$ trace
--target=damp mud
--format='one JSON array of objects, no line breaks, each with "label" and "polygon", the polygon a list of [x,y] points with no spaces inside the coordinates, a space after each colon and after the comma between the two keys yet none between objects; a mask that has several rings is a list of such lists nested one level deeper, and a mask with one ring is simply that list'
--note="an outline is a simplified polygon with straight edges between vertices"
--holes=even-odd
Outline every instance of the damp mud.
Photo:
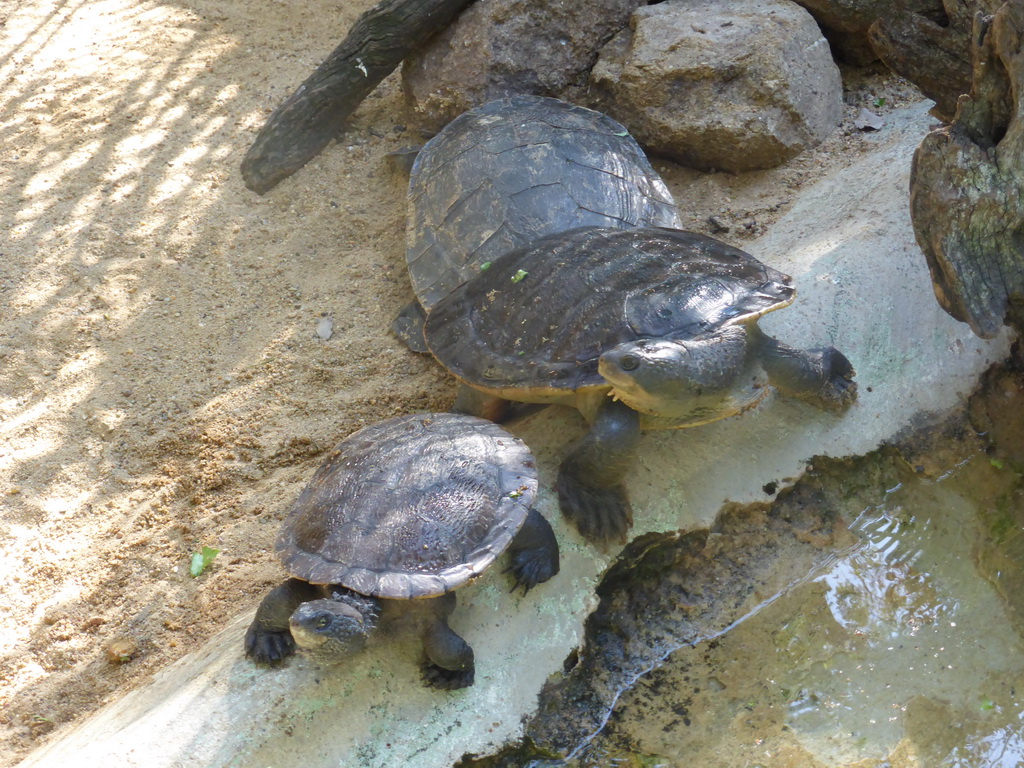
[{"label": "damp mud", "polygon": [[567,660],[564,675],[546,686],[525,740],[496,758],[464,759],[460,766],[654,766],[715,765],[760,768],[1003,768],[1024,764],[1024,596],[1020,577],[1024,554],[1024,455],[1020,417],[1024,379],[1012,365],[991,370],[969,406],[942,424],[921,428],[867,456],[849,460],[818,459],[804,477],[769,503],[725,508],[710,529],[677,534],[651,534],[631,542],[599,585],[600,605],[588,620],[583,648]]}]

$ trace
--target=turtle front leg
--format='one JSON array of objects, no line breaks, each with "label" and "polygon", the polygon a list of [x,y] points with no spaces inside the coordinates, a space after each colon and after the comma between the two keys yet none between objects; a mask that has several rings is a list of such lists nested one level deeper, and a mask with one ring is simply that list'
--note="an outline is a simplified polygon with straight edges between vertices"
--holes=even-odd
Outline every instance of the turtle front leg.
[{"label": "turtle front leg", "polygon": [[536,509],[530,509],[528,517],[510,544],[509,551],[511,562],[510,569],[515,579],[515,588],[522,586],[525,594],[531,588],[552,578],[559,570],[559,551],[556,537],[548,521]]},{"label": "turtle front leg", "polygon": [[456,604],[455,594],[450,593],[431,600],[436,606],[434,616],[427,623],[422,639],[426,660],[422,666],[422,678],[426,686],[443,690],[455,690],[471,686],[475,678],[475,667],[473,650],[466,641],[449,627],[447,621]]},{"label": "turtle front leg", "polygon": [[801,399],[830,412],[839,413],[845,410],[855,402],[857,395],[857,385],[854,380],[855,370],[846,356],[833,347],[818,348],[807,350],[791,347],[771,337],[757,329],[752,336],[770,383],[784,394]]},{"label": "turtle front leg", "polygon": [[276,664],[295,653],[296,646],[289,628],[291,614],[303,603],[324,597],[321,589],[302,580],[291,578],[271,590],[263,599],[245,635],[244,646],[246,655],[259,664]]},{"label": "turtle front leg", "polygon": [[625,542],[627,532],[632,523],[632,510],[624,484],[625,477],[634,460],[640,436],[640,415],[623,403],[605,399],[590,426],[590,431],[575,443],[570,453],[560,466],[557,487],[560,506],[563,513],[576,527],[584,538],[594,543],[602,544],[612,541]]}]

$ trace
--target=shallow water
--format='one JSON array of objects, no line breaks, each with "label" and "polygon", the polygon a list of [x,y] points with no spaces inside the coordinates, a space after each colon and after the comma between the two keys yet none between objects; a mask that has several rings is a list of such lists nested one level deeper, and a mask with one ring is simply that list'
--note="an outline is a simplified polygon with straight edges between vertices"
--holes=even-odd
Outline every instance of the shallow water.
[{"label": "shallow water", "polygon": [[850,524],[858,543],[832,557],[780,595],[771,596],[752,614],[715,640],[676,650],[634,687],[622,693],[607,725],[570,766],[694,766],[750,768],[1010,768],[1024,765],[1024,656],[1017,607],[1024,604],[1020,581],[1024,517],[1020,473],[980,454],[961,461],[937,478],[914,477],[884,492],[882,503],[863,510]]}]

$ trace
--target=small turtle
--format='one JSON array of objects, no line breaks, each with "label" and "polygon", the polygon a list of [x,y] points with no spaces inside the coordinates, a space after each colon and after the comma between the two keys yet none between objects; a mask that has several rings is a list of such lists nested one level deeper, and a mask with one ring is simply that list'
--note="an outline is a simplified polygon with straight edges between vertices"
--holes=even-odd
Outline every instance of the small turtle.
[{"label": "small turtle", "polygon": [[454,690],[471,685],[474,678],[473,650],[446,622],[456,603],[452,591],[481,575],[504,550],[509,548],[514,582],[526,590],[551,578],[559,569],[557,543],[549,524],[532,506],[538,485],[534,459],[525,444],[494,423],[465,414],[404,415],[365,428],[349,436],[330,454],[301,495],[281,529],[275,548],[292,577],[265,595],[245,636],[245,653],[259,663],[275,663],[294,653],[297,646],[321,661],[339,661],[362,649],[377,627],[390,632],[404,626],[420,634],[426,658],[422,670],[426,685]]},{"label": "small turtle", "polygon": [[431,139],[416,156],[410,176],[407,230],[407,265],[417,301],[404,309],[394,324],[395,333],[414,350],[426,352],[422,338],[422,315],[457,286],[476,275],[500,256],[541,236],[587,225],[626,228],[642,225],[677,227],[682,226],[670,192],[625,127],[603,114],[553,98],[524,95],[496,100],[462,114]]},{"label": "small turtle", "polygon": [[790,278],[742,251],[704,235],[662,228],[615,229],[588,227],[547,236],[494,262],[490,269],[456,289],[432,308],[424,326],[429,351],[464,384],[454,410],[495,415],[505,401],[570,404],[581,410],[591,427],[559,467],[558,492],[562,511],[588,540],[623,540],[633,517],[623,481],[633,459],[641,429],[690,427],[718,420],[754,407],[769,391],[768,384],[829,410],[842,411],[855,400],[854,370],[845,356],[832,347],[804,351],[786,345],[762,333],[755,320],[763,314],[789,305],[796,295]]}]

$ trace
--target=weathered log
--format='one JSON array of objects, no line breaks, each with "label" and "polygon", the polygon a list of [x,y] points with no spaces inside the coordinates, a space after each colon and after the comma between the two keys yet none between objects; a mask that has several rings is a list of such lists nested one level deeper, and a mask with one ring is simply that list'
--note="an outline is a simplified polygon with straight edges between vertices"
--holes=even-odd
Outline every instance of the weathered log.
[{"label": "weathered log", "polygon": [[933,113],[948,123],[954,117],[958,98],[969,91],[971,84],[971,29],[975,11],[992,12],[999,6],[998,0],[893,0],[868,29],[868,37],[872,47],[883,63],[898,74],[914,83],[927,97],[937,102]]},{"label": "weathered log", "polygon": [[796,2],[807,10],[815,20],[828,40],[833,54],[837,60],[857,66],[865,66],[877,60],[878,57],[868,39],[868,30],[872,23],[890,10],[895,0],[796,0]]},{"label": "weathered log", "polygon": [[974,332],[985,339],[995,336],[1005,321],[1019,332],[1024,329],[1024,92],[1024,0],[1010,0],[992,16],[976,15],[973,34],[973,78],[970,94],[961,96],[953,124],[928,134],[914,155],[911,178],[911,212],[917,241],[926,255],[938,301],[951,316],[968,323]]},{"label": "weathered log", "polygon": [[337,135],[343,123],[374,88],[401,63],[413,48],[444,28],[474,0],[383,0],[358,18],[346,38],[296,91],[272,113],[243,159],[241,170],[246,187],[262,195],[299,169],[315,156]]},{"label": "weathered log", "polygon": [[937,103],[933,113],[947,123],[954,117],[958,97],[969,91],[971,83],[971,32],[975,12],[993,14],[1004,0],[796,0],[814,17],[828,39],[836,58],[855,65],[866,65],[878,58],[892,70],[913,83]]}]

